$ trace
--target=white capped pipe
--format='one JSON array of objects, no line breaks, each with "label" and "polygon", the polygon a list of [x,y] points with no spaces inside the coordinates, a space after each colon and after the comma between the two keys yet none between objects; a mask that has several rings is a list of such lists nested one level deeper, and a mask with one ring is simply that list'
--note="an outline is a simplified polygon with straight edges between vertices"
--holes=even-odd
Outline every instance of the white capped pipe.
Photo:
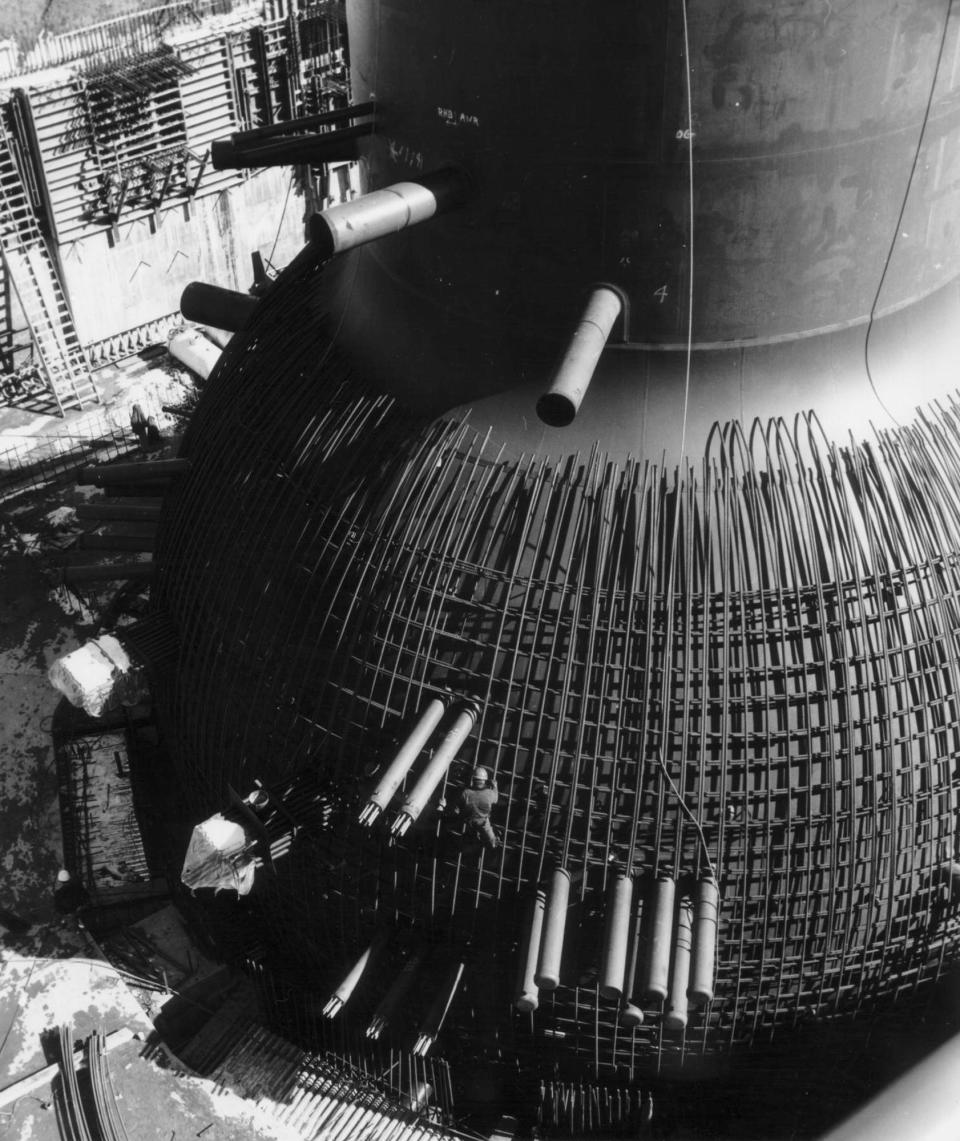
[{"label": "white capped pipe", "polygon": [[398,816],[391,827],[391,835],[402,836],[421,813],[455,757],[472,730],[479,712],[475,706],[469,704],[459,714],[420,776],[413,789],[403,802]]},{"label": "white capped pipe", "polygon": [[557,868],[553,873],[550,885],[535,981],[540,988],[547,991],[556,989],[560,980],[560,970],[570,890],[570,874],[563,868]]},{"label": "white capped pipe", "polygon": [[537,402],[537,413],[541,420],[551,426],[560,427],[570,424],[575,417],[584,398],[612,329],[622,310],[622,302],[619,294],[611,288],[599,285],[591,293],[586,306],[548,390]]},{"label": "white capped pipe", "polygon": [[680,902],[677,912],[676,926],[674,938],[670,987],[666,1009],[664,1015],[664,1025],[670,1029],[681,1029],[686,1026],[688,1018],[688,1002],[687,993],[690,976],[693,918],[693,905],[689,899],[684,898]]},{"label": "white capped pipe", "polygon": [[665,1001],[669,992],[668,988],[670,973],[673,921],[675,894],[675,884],[672,878],[666,875],[660,875],[655,882],[653,896],[653,914],[651,927],[649,955],[644,978],[643,993],[654,1000]]},{"label": "white capped pipe", "polygon": [[630,930],[633,881],[627,874],[622,873],[613,879],[608,890],[602,964],[599,987],[600,994],[608,998],[620,998],[623,992]]},{"label": "white capped pipe", "polygon": [[688,997],[695,1005],[702,1006],[713,1000],[717,934],[718,929],[719,892],[717,883],[712,875],[706,874],[698,881],[695,901],[691,974]]},{"label": "white capped pipe", "polygon": [[466,190],[466,180],[463,172],[453,168],[447,168],[427,174],[415,181],[399,182],[383,189],[372,191],[352,201],[333,206],[311,218],[310,227],[311,242],[318,248],[321,257],[326,258],[379,239],[425,221],[461,203]]},{"label": "white capped pipe", "polygon": [[535,976],[539,958],[546,906],[546,892],[542,889],[538,888],[531,902],[526,918],[520,952],[515,1002],[515,1006],[519,1011],[530,1012],[536,1010],[539,1004],[539,994]]},{"label": "white capped pipe", "polygon": [[643,941],[642,936],[643,902],[643,892],[638,889],[635,893],[630,922],[626,965],[620,1011],[620,1024],[628,1029],[641,1025],[644,1020],[643,1010],[632,1001],[640,981],[641,961]]},{"label": "white capped pipe", "polygon": [[381,778],[359,817],[360,823],[370,826],[386,808],[410,768],[425,746],[429,738],[443,717],[446,705],[438,698],[433,698],[424,709],[412,731]]},{"label": "white capped pipe", "polygon": [[168,352],[177,360],[203,379],[207,379],[220,359],[222,350],[215,345],[196,328],[180,328],[169,333],[167,344]]}]

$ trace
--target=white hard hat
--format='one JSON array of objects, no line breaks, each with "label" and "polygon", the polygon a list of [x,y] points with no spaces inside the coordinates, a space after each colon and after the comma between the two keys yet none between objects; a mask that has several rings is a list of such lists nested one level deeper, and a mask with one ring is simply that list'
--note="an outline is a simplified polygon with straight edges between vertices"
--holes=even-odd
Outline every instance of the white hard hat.
[{"label": "white hard hat", "polygon": [[479,766],[473,770],[472,777],[473,780],[480,780],[486,783],[489,779],[489,774],[486,768]]}]

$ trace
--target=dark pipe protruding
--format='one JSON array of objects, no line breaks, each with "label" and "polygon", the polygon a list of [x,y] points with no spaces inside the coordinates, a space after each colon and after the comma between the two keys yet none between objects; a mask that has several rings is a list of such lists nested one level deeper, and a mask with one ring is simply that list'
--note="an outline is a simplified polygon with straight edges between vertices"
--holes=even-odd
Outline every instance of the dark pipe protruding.
[{"label": "dark pipe protruding", "polygon": [[570,875],[565,869],[557,867],[554,872],[551,880],[535,981],[540,988],[547,991],[556,989],[560,980],[560,970],[570,889]]},{"label": "dark pipe protruding", "polygon": [[117,552],[150,552],[155,548],[156,536],[155,532],[144,535],[116,534],[118,533],[104,534],[84,533],[79,538],[79,546],[81,550],[101,550]]},{"label": "dark pipe protruding", "polygon": [[680,902],[677,914],[668,1002],[664,1015],[664,1025],[671,1029],[681,1029],[686,1026],[688,1017],[688,999],[687,994],[690,975],[693,917],[693,905],[689,899],[684,898]]},{"label": "dark pipe protruding", "polygon": [[561,363],[555,374],[549,389],[537,402],[537,413],[541,420],[550,426],[561,427],[569,425],[576,416],[613,327],[622,310],[621,295],[611,287],[601,285],[593,289]]},{"label": "dark pipe protruding", "polygon": [[717,882],[711,874],[705,874],[697,884],[694,918],[691,976],[688,996],[695,1005],[704,1005],[713,1000],[717,932],[718,926],[719,892]]},{"label": "dark pipe protruding", "polygon": [[341,128],[319,134],[293,135],[271,139],[247,142],[242,136],[233,136],[229,139],[215,140],[211,143],[211,162],[215,170],[252,168],[303,164],[318,165],[332,162],[351,161],[359,157],[358,140],[375,132],[376,127],[374,121]]},{"label": "dark pipe protruding", "polygon": [[417,1056],[426,1056],[440,1032],[455,998],[463,976],[465,963],[459,962],[451,967],[441,985],[435,990],[433,1000],[421,1025],[418,1037],[413,1047],[412,1053]]},{"label": "dark pipe protruding", "polygon": [[257,307],[258,300],[248,294],[197,281],[188,284],[182,292],[180,302],[181,313],[186,319],[232,332],[236,332],[243,328]]},{"label": "dark pipe protruding", "polygon": [[546,893],[542,888],[538,888],[531,902],[521,944],[515,1002],[515,1008],[526,1013],[536,1010],[539,1004],[538,988],[535,977],[540,952],[546,905]]},{"label": "dark pipe protruding", "polygon": [[158,522],[161,517],[161,506],[160,502],[108,503],[94,500],[88,503],[78,504],[75,510],[77,518],[83,520],[94,520],[100,522],[129,521],[142,522]]},{"label": "dark pipe protruding", "polygon": [[94,465],[81,468],[77,480],[78,484],[92,484],[99,485],[117,483],[126,483],[130,484],[149,483],[185,474],[191,470],[191,460],[184,458],[167,459],[137,462]]},{"label": "dark pipe protruding", "polygon": [[64,568],[64,581],[66,585],[102,581],[125,581],[150,579],[153,575],[154,565],[153,561],[144,561],[131,563],[89,564],[75,565]]},{"label": "dark pipe protruding", "polygon": [[629,875],[622,873],[611,882],[608,893],[606,919],[603,948],[603,961],[599,985],[600,994],[608,998],[618,998],[623,994],[631,920],[631,906],[633,890],[633,882]]},{"label": "dark pipe protruding", "polygon": [[465,174],[460,168],[446,167],[422,176],[415,181],[405,181],[372,192],[314,215],[310,220],[311,241],[325,258],[400,231],[462,205],[468,192],[469,183]]},{"label": "dark pipe protruding", "polygon": [[662,873],[654,884],[653,913],[649,954],[644,980],[643,993],[656,1000],[665,1001],[669,992],[668,987],[669,983],[675,891],[674,879]]},{"label": "dark pipe protruding", "polygon": [[322,126],[332,125],[375,115],[376,105],[373,100],[312,115],[249,129],[241,132],[234,132],[230,135],[231,140],[243,142],[280,136],[290,136],[297,132],[303,132]]},{"label": "dark pipe protruding", "polygon": [[366,1030],[366,1036],[375,1040],[379,1039],[384,1029],[388,1027],[399,1013],[416,979],[423,958],[419,953],[411,956],[403,966],[374,1012]]}]

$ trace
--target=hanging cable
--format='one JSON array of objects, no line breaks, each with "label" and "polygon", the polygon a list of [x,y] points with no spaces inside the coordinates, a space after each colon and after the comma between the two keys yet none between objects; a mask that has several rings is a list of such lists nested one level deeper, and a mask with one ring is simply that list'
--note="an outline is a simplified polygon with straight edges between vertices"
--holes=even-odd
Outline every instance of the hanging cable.
[{"label": "hanging cable", "polygon": [[681,500],[681,472],[685,459],[692,366],[694,275],[695,266],[693,128],[692,80],[687,0],[681,0],[683,20],[685,79],[687,112],[688,222],[688,301],[686,353],[680,448],[677,467],[677,478],[664,599],[665,616],[660,729],[656,758],[661,772],[684,814],[694,826],[700,842],[708,871],[715,873],[701,824],[688,805],[669,772],[664,755],[664,741],[667,730],[670,696],[672,689],[671,648],[673,636],[674,583]]},{"label": "hanging cable", "polygon": [[926,130],[930,116],[952,12],[953,0],[948,0],[947,7],[931,84],[907,182],[891,240],[870,310],[864,344],[864,361],[866,374],[872,391],[880,406],[897,427],[903,427],[880,396],[870,368],[869,357],[870,338],[875,322],[875,315],[899,236],[909,197],[921,153]]},{"label": "hanging cable", "polygon": [[273,261],[274,254],[278,244],[294,182],[294,174],[291,172],[276,233],[270,253],[267,260],[268,265],[276,272]]}]

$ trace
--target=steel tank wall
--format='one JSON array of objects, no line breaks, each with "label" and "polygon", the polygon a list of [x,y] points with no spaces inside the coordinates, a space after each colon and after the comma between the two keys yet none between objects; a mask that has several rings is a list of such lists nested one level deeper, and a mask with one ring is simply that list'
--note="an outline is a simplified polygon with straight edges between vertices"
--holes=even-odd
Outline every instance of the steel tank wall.
[{"label": "steel tank wall", "polygon": [[[687,49],[680,3],[547,4],[420,3],[380,0],[350,9],[354,100],[378,99],[383,125],[364,156],[367,186],[380,186],[450,162],[461,163],[475,178],[475,194],[464,211],[355,255],[342,266],[340,302],[350,297],[341,336],[389,389],[435,411],[539,377],[548,369],[591,281],[612,281],[629,295],[628,342],[659,347],[686,345],[692,252],[694,345],[748,347],[836,331],[910,304],[948,283],[960,269],[952,238],[957,214],[960,41],[956,17],[947,28],[948,4],[881,2],[838,13],[829,5],[688,3]],[[691,245],[686,62],[692,96],[693,232]]]}]

